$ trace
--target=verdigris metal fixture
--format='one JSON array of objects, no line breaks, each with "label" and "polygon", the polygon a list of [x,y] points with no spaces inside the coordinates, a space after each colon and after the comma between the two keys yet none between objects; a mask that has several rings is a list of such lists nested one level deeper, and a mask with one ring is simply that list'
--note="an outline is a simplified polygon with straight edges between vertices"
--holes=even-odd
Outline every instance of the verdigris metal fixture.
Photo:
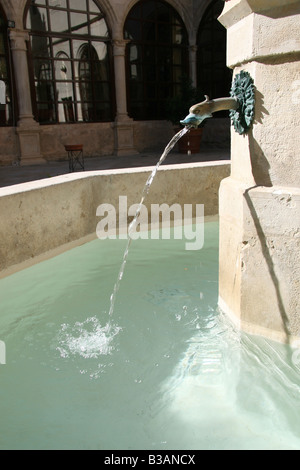
[{"label": "verdigris metal fixture", "polygon": [[233,125],[236,131],[241,135],[246,134],[250,129],[254,120],[255,100],[255,91],[254,82],[250,74],[246,71],[242,71],[235,77],[231,91],[231,96],[226,98],[220,98],[212,100],[206,95],[205,96],[206,100],[200,103],[195,105],[190,108],[190,114],[180,123],[187,127],[196,128],[205,120],[212,117],[213,113],[218,111],[229,110],[229,114]]}]

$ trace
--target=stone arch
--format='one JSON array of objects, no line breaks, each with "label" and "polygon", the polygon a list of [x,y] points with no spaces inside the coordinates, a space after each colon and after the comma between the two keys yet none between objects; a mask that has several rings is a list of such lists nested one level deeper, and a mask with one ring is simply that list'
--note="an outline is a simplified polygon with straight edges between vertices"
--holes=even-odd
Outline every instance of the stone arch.
[{"label": "stone arch", "polygon": [[[199,88],[203,94],[207,94],[212,98],[216,98],[221,96],[225,96],[229,93],[232,77],[232,73],[226,64],[226,30],[217,19],[223,9],[223,4],[222,0],[210,0],[208,5],[201,18],[197,33],[197,83]],[[224,117],[228,113],[223,113]]]},{"label": "stone arch", "polygon": [[[146,0],[142,2],[132,2],[133,6],[127,15],[124,27],[125,40],[128,41],[126,52],[127,94],[129,116],[136,120],[152,120],[165,119],[168,112],[168,100],[180,92],[182,85],[182,76],[189,76],[189,44],[188,31],[180,13],[169,1],[161,0]],[[143,29],[144,34],[140,34]]]},{"label": "stone arch", "polygon": [[[109,0],[94,0],[95,3],[99,8],[105,15],[105,19],[111,32],[114,24],[117,20],[116,14]],[[15,3],[19,5],[18,9],[19,13],[22,17],[22,22],[25,23],[27,13],[31,0],[14,0]],[[2,3],[6,3],[11,8],[11,0],[0,0]]]},{"label": "stone arch", "polygon": [[[54,3],[49,1],[44,5],[36,5],[36,1],[29,0],[24,11],[24,19],[28,23],[30,42],[28,58],[31,75],[31,83],[34,113],[37,121],[42,124],[47,123],[55,124],[63,122],[107,122],[113,119],[114,85],[112,70],[111,32],[107,20],[107,14],[98,0],[88,4],[84,1],[77,2],[70,0],[61,11],[55,7]],[[84,88],[79,78],[84,65],[86,71],[85,82],[85,89],[89,91],[84,97],[82,92]],[[81,12],[81,16],[74,14],[74,7]],[[92,15],[99,10],[94,22]],[[101,49],[101,56],[93,53]],[[49,23],[43,19],[51,16]],[[80,52],[85,52],[83,61]],[[85,23],[83,29],[82,18]],[[39,70],[43,72],[42,77]]]},{"label": "stone arch", "polygon": [[197,21],[198,22],[194,25],[196,33],[197,34],[202,21],[204,15],[208,8],[213,2],[215,0],[204,0],[198,4],[195,8],[194,17]]},{"label": "stone arch", "polygon": [[6,15],[9,20],[13,20],[16,24],[16,28],[21,29],[23,29],[23,20],[25,8],[26,8],[27,0],[13,0],[15,1],[7,0],[1,0],[1,4]]},{"label": "stone arch", "polygon": [[116,13],[113,8],[110,1],[108,0],[94,0],[95,3],[99,8],[105,15],[105,19],[108,27],[111,33],[112,33],[113,29],[113,25],[116,23],[117,19]]},{"label": "stone arch", "polygon": [[[191,11],[178,0],[161,0],[164,2],[168,4],[173,7],[180,16],[188,32],[190,31],[191,27],[191,19],[193,16]],[[123,31],[127,17],[129,13],[132,9],[140,0],[131,0],[126,7],[121,22],[122,31]]]}]

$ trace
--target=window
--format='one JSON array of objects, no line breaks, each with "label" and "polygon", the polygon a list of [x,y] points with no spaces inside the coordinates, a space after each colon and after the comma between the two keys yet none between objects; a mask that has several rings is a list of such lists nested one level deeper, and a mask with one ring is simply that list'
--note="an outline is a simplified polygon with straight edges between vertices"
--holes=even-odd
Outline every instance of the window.
[{"label": "window", "polygon": [[[224,8],[224,0],[214,0],[206,12],[200,25],[198,36],[198,57],[197,64],[198,87],[203,95],[209,95],[211,99],[229,96],[231,87],[232,71],[226,65],[226,49],[227,35],[226,30],[221,24],[218,19]],[[223,113],[217,113],[216,117],[221,117],[225,114]]]},{"label": "window", "polygon": [[63,123],[111,121],[115,117],[112,95],[113,86],[111,68],[111,57],[110,36],[104,16],[93,0],[31,0],[27,16],[27,27],[30,31],[30,52],[32,60],[32,78],[35,100],[34,107],[37,120],[41,123]]},{"label": "window", "polygon": [[8,54],[7,25],[6,21],[2,15],[0,10],[0,126],[13,125],[13,112],[12,93],[10,77],[10,62]]},{"label": "window", "polygon": [[158,119],[165,119],[166,100],[174,96],[180,90],[180,80],[182,76],[188,74],[188,41],[186,29],[178,13],[168,4],[159,0],[142,0],[132,9],[127,18],[125,26],[125,38],[131,41],[127,47],[127,56],[128,110],[131,117],[137,120]]}]

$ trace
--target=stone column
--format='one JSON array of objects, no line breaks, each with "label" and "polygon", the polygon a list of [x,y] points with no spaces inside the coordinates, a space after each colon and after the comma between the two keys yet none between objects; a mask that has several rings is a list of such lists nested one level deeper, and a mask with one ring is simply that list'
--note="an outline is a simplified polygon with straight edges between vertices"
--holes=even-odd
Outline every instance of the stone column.
[{"label": "stone column", "polygon": [[10,45],[12,54],[15,80],[18,100],[19,116],[18,126],[16,130],[19,137],[21,161],[20,164],[31,164],[45,162],[41,155],[40,140],[40,126],[33,118],[27,59],[27,46],[26,42],[30,40],[27,32],[19,30],[10,30]]},{"label": "stone column", "polygon": [[283,7],[281,0],[229,0],[219,20],[228,30],[228,66],[234,69],[235,73],[245,70],[251,74],[256,88],[256,102],[255,121],[252,129],[247,135],[241,136],[232,129],[232,163],[231,176],[222,182],[220,192],[220,269],[219,306],[249,332],[260,334],[282,341],[291,341],[300,337],[300,156],[300,123],[299,119],[300,89],[300,6],[298,0],[285,0]]},{"label": "stone column", "polygon": [[115,81],[116,97],[117,113],[115,123],[113,124],[115,133],[115,152],[117,156],[133,155],[138,153],[134,147],[134,137],[133,120],[129,118],[127,111],[127,100],[126,77],[125,57],[127,40],[119,39],[115,39],[113,43],[114,67],[115,71]]},{"label": "stone column", "polygon": [[194,87],[197,87],[197,56],[198,46],[196,45],[191,45],[189,48],[189,52],[190,72],[190,76]]}]

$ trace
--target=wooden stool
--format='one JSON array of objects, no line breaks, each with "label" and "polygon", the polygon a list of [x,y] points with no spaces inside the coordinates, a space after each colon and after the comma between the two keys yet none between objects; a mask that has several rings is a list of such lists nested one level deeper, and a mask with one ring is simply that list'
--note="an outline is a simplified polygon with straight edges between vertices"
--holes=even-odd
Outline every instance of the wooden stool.
[{"label": "wooden stool", "polygon": [[70,172],[75,172],[77,167],[79,170],[84,170],[84,162],[83,149],[83,145],[65,145],[65,149],[68,153],[69,167]]}]

